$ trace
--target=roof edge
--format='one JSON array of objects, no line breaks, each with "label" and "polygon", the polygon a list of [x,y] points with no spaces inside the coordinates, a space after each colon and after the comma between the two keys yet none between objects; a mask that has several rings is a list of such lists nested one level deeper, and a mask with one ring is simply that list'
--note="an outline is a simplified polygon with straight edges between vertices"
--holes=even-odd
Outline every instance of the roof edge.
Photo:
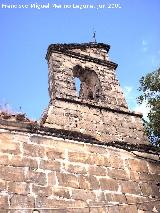
[{"label": "roof edge", "polygon": [[48,46],[48,51],[50,48],[54,48],[58,50],[59,49],[73,49],[80,48],[78,49],[94,48],[102,48],[106,50],[108,52],[110,48],[110,45],[103,43],[90,42],[88,43],[67,43],[69,44],[65,43],[61,43],[51,44]]}]

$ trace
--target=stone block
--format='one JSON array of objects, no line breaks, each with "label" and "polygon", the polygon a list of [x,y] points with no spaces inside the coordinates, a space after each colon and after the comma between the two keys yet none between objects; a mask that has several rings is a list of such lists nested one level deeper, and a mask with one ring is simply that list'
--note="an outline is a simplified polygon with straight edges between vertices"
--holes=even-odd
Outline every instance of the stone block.
[{"label": "stone block", "polygon": [[68,152],[68,160],[72,162],[76,162],[83,163],[87,164],[91,162],[90,161],[89,154],[88,153],[80,152]]},{"label": "stone block", "polygon": [[7,189],[7,182],[4,180],[0,179],[0,193],[2,191],[6,191]]},{"label": "stone block", "polygon": [[40,163],[39,168],[41,169],[55,171],[60,171],[61,164],[60,163],[60,162],[53,160],[55,161],[51,160],[41,160]]},{"label": "stone block", "polygon": [[30,170],[26,172],[25,177],[25,181],[28,183],[35,183],[39,185],[45,186],[47,183],[47,178],[45,173],[41,172],[39,172]]},{"label": "stone block", "polygon": [[133,159],[129,159],[128,161],[130,169],[133,171],[142,172],[148,172],[148,168],[147,163],[146,161]]},{"label": "stone block", "polygon": [[57,159],[64,159],[65,157],[65,155],[64,150],[55,148],[48,148],[46,151],[46,156],[49,157],[47,158],[52,160]]},{"label": "stone block", "polygon": [[76,200],[80,200],[88,202],[89,201],[94,201],[96,198],[95,193],[91,191],[87,190],[77,189],[73,189],[72,192],[72,199]]},{"label": "stone block", "polygon": [[111,178],[119,180],[128,180],[129,178],[129,177],[128,173],[124,170],[120,169],[116,169],[112,168],[113,169],[108,168],[107,171],[107,175]]},{"label": "stone block", "polygon": [[40,157],[44,158],[45,156],[45,148],[39,145],[27,144],[23,144],[24,155],[27,156],[36,157]]},{"label": "stone block", "polygon": [[138,182],[140,181],[139,172],[135,171],[133,171],[129,170],[129,172],[130,180]]},{"label": "stone block", "polygon": [[43,197],[39,197],[36,199],[36,203],[35,207],[38,208],[48,208],[52,210],[52,209],[54,210],[58,210],[58,208],[61,210],[68,208],[72,208],[73,210],[78,208],[83,208],[87,207],[87,206],[86,202],[78,200],[74,201],[75,200],[62,200],[53,198]]},{"label": "stone block", "polygon": [[35,195],[40,196],[42,196],[47,197],[52,195],[52,187],[48,186],[41,186],[34,184],[32,184],[32,191]]},{"label": "stone block", "polygon": [[149,181],[151,182],[144,183],[140,183],[141,189],[144,196],[149,196],[154,198],[156,197],[160,198],[160,193],[159,189],[160,191],[160,186],[158,186],[157,182]]},{"label": "stone block", "polygon": [[[91,212],[89,208],[85,207],[87,208],[76,208],[72,209],[72,208],[64,210],[67,212],[65,213],[90,213]],[[58,211],[57,213],[59,213]]]},{"label": "stone block", "polygon": [[160,175],[147,173],[139,173],[139,179],[145,182],[152,181],[156,181],[157,183],[160,182]]},{"label": "stone block", "polygon": [[119,203],[120,204],[127,203],[127,201],[125,195],[121,193],[122,194],[118,193],[120,194],[116,193],[105,193],[105,200],[110,203]]},{"label": "stone block", "polygon": [[20,195],[26,195],[30,193],[30,191],[29,184],[28,184],[24,182],[10,182],[12,181],[8,182],[8,192],[11,193],[20,194],[18,195],[22,194]]},{"label": "stone block", "polygon": [[119,213],[137,213],[138,211],[136,205],[126,205],[122,206],[119,206]]},{"label": "stone block", "polygon": [[58,184],[56,173],[57,172],[50,172],[49,174],[48,172],[47,179],[48,186],[53,186],[57,184]]},{"label": "stone block", "polygon": [[58,173],[58,172],[56,173],[58,180],[58,182],[59,186],[70,187],[74,188],[78,188],[79,186],[78,177],[72,174],[62,173]]},{"label": "stone block", "polygon": [[5,153],[13,154],[17,155],[15,154],[19,154],[21,153],[20,148],[20,147],[19,143],[13,141],[13,136],[9,134],[1,133],[0,136],[0,152]]},{"label": "stone block", "polygon": [[9,160],[8,155],[0,155],[0,165],[9,165]]},{"label": "stone block", "polygon": [[125,196],[127,200],[127,203],[130,204],[135,204],[140,203],[151,202],[151,199],[149,197],[145,197],[136,195],[126,194]]},{"label": "stone block", "polygon": [[79,165],[67,163],[65,163],[63,167],[63,169],[64,169],[70,173],[77,174],[87,174],[87,170],[86,167]]},{"label": "stone block", "polygon": [[108,209],[108,213],[119,213],[119,208],[120,207],[116,206],[112,205],[114,206],[109,206]]},{"label": "stone block", "polygon": [[24,176],[25,170],[23,168],[19,168],[8,166],[5,167],[1,166],[0,167],[0,178],[7,181],[12,181],[23,182],[25,179],[25,174]]},{"label": "stone block", "polygon": [[122,193],[126,193],[140,195],[141,193],[140,187],[138,183],[137,182],[129,181],[119,181],[119,185],[120,183]]},{"label": "stone block", "polygon": [[109,208],[101,207],[94,207],[92,208],[91,206],[90,211],[90,213],[107,213],[108,212],[107,209]]},{"label": "stone block", "polygon": [[28,167],[32,169],[37,169],[38,167],[38,163],[36,159],[33,159],[29,157],[11,156],[13,157],[9,160],[8,166],[9,165],[16,167]]},{"label": "stone block", "polygon": [[102,176],[106,176],[107,172],[105,167],[95,166],[89,166],[88,171],[90,176],[91,175]]},{"label": "stone block", "polygon": [[90,189],[91,187],[90,181],[88,176],[80,175],[79,178],[79,188],[82,189]]},{"label": "stone block", "polygon": [[96,190],[100,188],[100,185],[98,179],[94,176],[92,175],[88,176],[80,175],[79,178],[79,188],[82,189],[87,189]]},{"label": "stone block", "polygon": [[99,179],[100,183],[100,186],[102,190],[119,191],[118,190],[118,184],[116,180],[112,179],[105,178],[101,178]]},{"label": "stone block", "polygon": [[124,169],[124,161],[119,157],[115,155],[110,155],[109,160],[111,167],[118,169]]},{"label": "stone block", "polygon": [[10,208],[16,208],[20,210],[21,209],[22,209],[21,211],[26,208],[26,209],[29,208],[27,209],[31,208],[34,208],[34,197],[33,197],[29,195],[27,196],[23,195],[19,195],[15,194],[11,197],[10,202]]},{"label": "stone block", "polygon": [[141,210],[145,212],[158,212],[159,213],[160,211],[160,204],[159,200],[157,201],[148,202],[137,205],[138,210]]},{"label": "stone block", "polygon": [[52,191],[53,196],[56,196],[62,199],[62,198],[71,199],[70,190],[68,188],[60,187],[54,187],[53,186]]},{"label": "stone block", "polygon": [[1,210],[8,208],[9,208],[8,197],[9,196],[4,195],[0,195],[0,209],[3,209]]},{"label": "stone block", "polygon": [[92,157],[93,164],[95,164],[99,166],[103,166],[107,167],[110,166],[109,158],[103,155],[98,154],[95,154],[91,155]]},{"label": "stone block", "polygon": [[14,140],[15,142],[28,143],[29,141],[29,136],[27,134],[15,132],[17,133],[13,135]]},{"label": "stone block", "polygon": [[149,169],[149,172],[155,174],[159,174],[160,176],[160,166],[159,162],[155,163],[151,163],[151,161],[148,165]]}]

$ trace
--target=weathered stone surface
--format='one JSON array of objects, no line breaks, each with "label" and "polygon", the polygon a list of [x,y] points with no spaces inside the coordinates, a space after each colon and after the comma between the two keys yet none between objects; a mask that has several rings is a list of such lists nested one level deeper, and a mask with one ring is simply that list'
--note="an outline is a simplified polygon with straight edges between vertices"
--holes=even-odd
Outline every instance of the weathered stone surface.
[{"label": "weathered stone surface", "polygon": [[119,191],[118,190],[118,182],[116,180],[112,179],[105,178],[101,178],[100,180],[99,178],[100,184],[100,186],[102,190]]},{"label": "weathered stone surface", "polygon": [[56,197],[71,199],[71,194],[69,189],[67,188],[60,187],[62,188],[58,187],[54,187],[53,186],[52,191],[53,196],[58,196]]},{"label": "weathered stone surface", "polygon": [[28,184],[24,182],[8,182],[8,191],[9,193],[13,193],[17,194],[26,195],[30,193],[30,189],[29,184]]},{"label": "weathered stone surface", "polygon": [[148,172],[148,169],[147,162],[146,162],[142,160],[138,160],[130,159],[129,161],[128,159],[129,166],[132,171],[143,172]]},{"label": "weathered stone surface", "polygon": [[100,176],[98,175],[102,176],[106,176],[107,172],[105,167],[95,166],[89,166],[89,170],[88,168],[89,171],[88,171],[90,175],[93,175]]},{"label": "weathered stone surface", "polygon": [[61,164],[59,163],[61,162],[59,162],[52,160],[41,160],[40,163],[39,168],[44,170],[59,171],[60,171]]},{"label": "weathered stone surface", "polygon": [[6,167],[0,166],[0,178],[4,180],[11,181],[16,181],[23,182],[25,179],[24,170],[25,172],[24,168],[19,168],[15,167],[7,166]]},{"label": "weathered stone surface", "polygon": [[91,191],[79,189],[75,189],[73,190],[72,191],[72,197],[73,199],[77,200],[88,201],[86,202],[90,201],[94,201],[96,198],[95,193]]},{"label": "weathered stone surface", "polygon": [[151,163],[151,161],[148,165],[149,169],[149,172],[155,174],[159,174],[160,176],[160,163],[159,162],[155,163]]},{"label": "weathered stone surface", "polygon": [[[104,142],[117,141],[125,141],[130,143],[139,144],[139,143],[143,144],[147,143],[146,139],[143,133],[143,127],[140,119],[141,119],[139,114],[131,113],[129,111],[124,96],[123,92],[115,75],[115,70],[117,66],[109,60],[107,52],[104,46],[96,47],[100,44],[93,44],[89,43],[87,44],[57,44],[59,45],[53,44],[49,46],[47,54],[49,83],[50,104],[47,112],[42,119],[42,123],[46,126],[61,129],[66,129],[85,133],[93,136],[97,139]],[[76,91],[76,87],[75,78],[79,78],[80,82],[80,92]]]},{"label": "weathered stone surface", "polygon": [[125,193],[135,194],[140,195],[141,193],[140,187],[138,183],[137,182],[129,181],[120,181],[119,184],[120,182],[121,190],[124,194]]},{"label": "weathered stone surface", "polygon": [[5,191],[7,188],[7,181],[0,179],[0,191]]},{"label": "weathered stone surface", "polygon": [[15,142],[14,144],[13,141],[13,136],[9,134],[6,134],[2,133],[0,139],[0,152],[14,154],[20,154],[20,147],[19,143]]},{"label": "weathered stone surface", "polygon": [[117,169],[124,169],[124,163],[123,159],[122,159],[119,157],[115,155],[111,155],[113,154],[111,153],[109,160],[111,167],[113,167]]},{"label": "weathered stone surface", "polygon": [[79,186],[78,177],[72,174],[62,173],[56,173],[58,180],[59,186],[70,187],[74,188],[78,188]]},{"label": "weathered stone surface", "polygon": [[122,194],[114,193],[105,193],[105,198],[107,202],[112,203],[116,203],[114,202],[122,204],[124,203],[128,203],[127,202],[125,195],[121,193]]},{"label": "weathered stone surface", "polygon": [[[0,213],[37,213],[66,213],[70,212],[77,213],[120,213],[147,213],[160,211],[159,199],[160,177],[160,166],[158,156],[158,151],[153,147],[149,146],[146,137],[143,133],[143,127],[141,121],[141,115],[129,111],[118,81],[115,75],[115,70],[117,65],[109,60],[108,55],[109,46],[102,44],[90,43],[81,45],[51,45],[47,55],[49,71],[49,84],[50,102],[47,111],[43,115],[41,120],[37,122],[30,121],[23,115],[16,115],[0,114]],[[81,80],[80,93],[78,94],[75,87],[75,76]],[[13,208],[8,212],[7,208]]]},{"label": "weathered stone surface", "polygon": [[65,155],[64,150],[60,150],[59,148],[59,150],[56,148],[50,148],[46,150],[46,156],[49,157],[47,158],[52,160],[57,159],[62,159],[66,156],[63,155]]},{"label": "weathered stone surface", "polygon": [[143,203],[150,202],[153,200],[151,198],[147,197],[143,196],[145,197],[137,195],[126,194],[125,196],[127,200],[127,203],[130,204],[134,204]]},{"label": "weathered stone surface", "polygon": [[[39,134],[35,137],[28,133],[23,136],[17,141],[21,142],[20,150],[26,143],[35,147],[39,146],[39,149],[33,151],[33,148],[25,149],[28,151],[17,155],[5,152],[0,153],[0,191],[2,206],[19,206],[16,208],[29,208],[26,206],[33,206],[36,198],[36,208],[52,208],[53,212],[104,212],[125,212],[151,211],[149,207],[144,203],[155,203],[154,207],[158,209],[158,205],[154,200],[159,199],[159,176],[157,171],[159,168],[158,164],[144,159],[137,159],[135,155],[126,151],[112,147],[92,145],[86,143],[85,145],[81,142],[53,137],[48,138]],[[28,209],[24,209],[24,213],[30,213]],[[139,210],[135,211],[135,204]],[[42,212],[46,213],[44,209],[41,209]],[[28,134],[28,139],[25,138]],[[21,210],[16,210],[20,213]],[[42,154],[44,150],[44,157]]]},{"label": "weathered stone surface", "polygon": [[113,169],[107,169],[107,175],[112,178],[114,178],[118,180],[128,180],[129,179],[129,175],[128,174],[125,170],[115,169],[111,168]]},{"label": "weathered stone surface", "polygon": [[45,157],[45,151],[44,147],[41,146],[41,147],[37,145],[29,144],[25,144],[25,142],[23,147],[24,151],[24,155],[28,156],[37,157]]},{"label": "weathered stone surface", "polygon": [[20,208],[22,209],[25,208],[23,209],[28,208],[34,208],[34,199],[33,197],[29,195],[28,196],[20,195],[15,195],[17,194],[13,195],[10,201],[11,207],[12,208]]},{"label": "weathered stone surface", "polygon": [[158,201],[152,202],[148,202],[137,205],[138,209],[142,210],[146,212],[146,211],[151,212],[159,212],[160,210],[160,204],[159,199]]},{"label": "weathered stone surface", "polygon": [[122,213],[136,213],[137,212],[137,208],[136,205],[127,205],[125,206],[120,206],[119,208],[119,212]]},{"label": "weathered stone surface", "polygon": [[32,186],[32,193],[36,194],[34,195],[42,196],[46,196],[47,197],[52,195],[52,187],[41,186],[34,184]]},{"label": "weathered stone surface", "polygon": [[36,207],[38,208],[42,208],[42,209],[47,207],[48,208],[53,209],[53,210],[57,208],[58,210],[58,208],[63,209],[70,208],[74,209],[75,208],[83,208],[87,207],[87,206],[86,202],[78,200],[77,201],[71,200],[63,200],[53,199],[45,197],[38,197],[36,200]]},{"label": "weathered stone surface", "polygon": [[[76,141],[63,140],[54,136],[47,139],[41,135],[37,137],[39,142],[32,144],[32,133],[28,133],[28,141],[25,137],[24,143],[20,138],[21,142],[20,149],[22,149],[19,155],[4,152],[0,153],[0,179],[1,177],[0,186],[1,203],[2,209],[10,206],[14,208],[20,208],[12,213],[21,213],[22,207],[24,213],[31,213],[27,208],[41,208],[42,212],[46,213],[43,208],[51,208],[51,212],[128,212],[159,211],[158,203],[154,200],[159,199],[159,176],[156,167],[159,169],[158,164],[144,159],[137,159],[134,154],[128,152],[121,149],[99,145],[100,150],[97,149],[97,145],[92,144],[92,150],[90,144],[86,144]],[[25,149],[28,151],[24,153],[22,148],[27,144],[40,148],[32,152],[33,148]],[[44,157],[42,153],[40,150],[44,150]],[[97,150],[97,153],[93,152]],[[148,203],[151,203],[150,207]]]},{"label": "weathered stone surface", "polygon": [[86,167],[80,165],[72,164],[67,164],[69,163],[65,164],[63,168],[67,171],[71,173],[80,174],[87,174],[87,170]]},{"label": "weathered stone surface", "polygon": [[90,208],[90,212],[93,213],[104,213],[108,212],[107,209],[108,208],[98,207],[96,208],[92,207],[94,208]]},{"label": "weathered stone surface", "polygon": [[35,183],[39,185],[42,185],[43,186],[47,184],[47,179],[46,174],[42,172],[38,172],[29,170],[26,174],[24,180],[28,183]]},{"label": "weathered stone surface", "polygon": [[8,200],[8,196],[6,196],[0,195],[0,208],[3,209],[10,207],[9,206]]},{"label": "weathered stone surface", "polygon": [[153,197],[160,197],[160,188],[159,184],[156,183],[158,182],[149,181],[146,183],[142,183],[140,184],[142,192],[144,196]]},{"label": "weathered stone surface", "polygon": [[48,186],[56,186],[54,185],[58,184],[57,175],[56,177],[56,172],[55,171],[53,172],[49,172],[47,176],[47,180]]}]

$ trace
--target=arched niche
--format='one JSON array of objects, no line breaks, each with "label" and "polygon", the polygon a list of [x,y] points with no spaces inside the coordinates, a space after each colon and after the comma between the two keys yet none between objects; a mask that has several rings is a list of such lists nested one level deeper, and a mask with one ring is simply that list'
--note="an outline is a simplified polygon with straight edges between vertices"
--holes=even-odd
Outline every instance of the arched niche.
[{"label": "arched niche", "polygon": [[[79,92],[78,89],[77,91],[79,94],[79,98],[85,99],[88,100],[97,100],[101,99],[101,87],[100,82],[96,73],[94,72],[96,71],[91,70],[88,68],[83,68],[79,65],[77,65],[73,67],[73,75],[77,82],[78,82],[77,79],[78,78],[80,82],[80,88]],[[76,87],[77,88],[77,84]]]}]

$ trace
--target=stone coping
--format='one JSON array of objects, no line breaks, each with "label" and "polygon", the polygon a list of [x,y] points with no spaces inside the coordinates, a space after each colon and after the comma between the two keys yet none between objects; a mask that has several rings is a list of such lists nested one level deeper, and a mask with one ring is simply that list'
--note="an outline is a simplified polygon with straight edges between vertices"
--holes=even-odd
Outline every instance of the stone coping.
[{"label": "stone coping", "polygon": [[[142,118],[143,116],[143,114],[139,112],[129,111],[128,108],[122,108],[124,109],[116,107],[115,108],[113,107],[97,104],[97,101],[96,103],[93,101],[89,103],[87,99],[87,101],[83,100],[80,100],[76,99],[78,100],[66,98],[63,98],[57,97],[54,99],[58,100],[71,103],[83,105],[88,106],[86,107],[91,107],[102,110],[110,111],[118,113],[123,114],[134,116]],[[55,105],[51,103],[53,102],[52,101],[54,102],[54,100],[52,100],[51,101],[50,105]]]},{"label": "stone coping", "polygon": [[[46,56],[46,60],[49,60],[50,57],[53,52],[56,53],[62,53],[67,56],[72,57],[85,61],[93,62],[94,63],[109,67],[109,68],[116,69],[118,66],[119,65],[115,63],[110,61],[106,61],[101,59],[96,58],[86,55],[78,53],[71,51],[73,48],[69,48],[70,46],[72,47],[73,44],[51,44],[48,48]],[[83,44],[77,44],[73,47],[76,48],[80,48],[80,49],[85,47],[86,49],[87,45]],[[100,42],[99,46],[100,48],[102,44]],[[97,43],[96,45],[98,45]],[[105,45],[104,43],[103,45]]]},{"label": "stone coping", "polygon": [[117,141],[105,142],[99,141],[93,137],[89,135],[74,131],[71,131],[62,129],[58,129],[42,126],[36,121],[34,123],[33,121],[27,122],[22,122],[15,120],[15,121],[0,119],[0,129],[2,129],[12,131],[28,133],[41,135],[42,136],[50,136],[64,139],[73,140],[77,142],[82,142],[90,144],[103,146],[112,147],[125,150],[128,151],[137,151],[142,153],[146,153],[155,155],[160,156],[160,148],[156,147],[152,145],[140,144],[132,144],[125,141]]},{"label": "stone coping", "polygon": [[65,43],[61,44],[63,43],[50,44],[48,48],[48,50],[52,47],[56,49],[62,49],[60,48],[67,49],[77,49],[77,48],[82,50],[88,48],[100,48],[104,49],[108,52],[110,48],[110,45],[102,43],[90,42],[88,43],[71,43],[67,44]]}]

